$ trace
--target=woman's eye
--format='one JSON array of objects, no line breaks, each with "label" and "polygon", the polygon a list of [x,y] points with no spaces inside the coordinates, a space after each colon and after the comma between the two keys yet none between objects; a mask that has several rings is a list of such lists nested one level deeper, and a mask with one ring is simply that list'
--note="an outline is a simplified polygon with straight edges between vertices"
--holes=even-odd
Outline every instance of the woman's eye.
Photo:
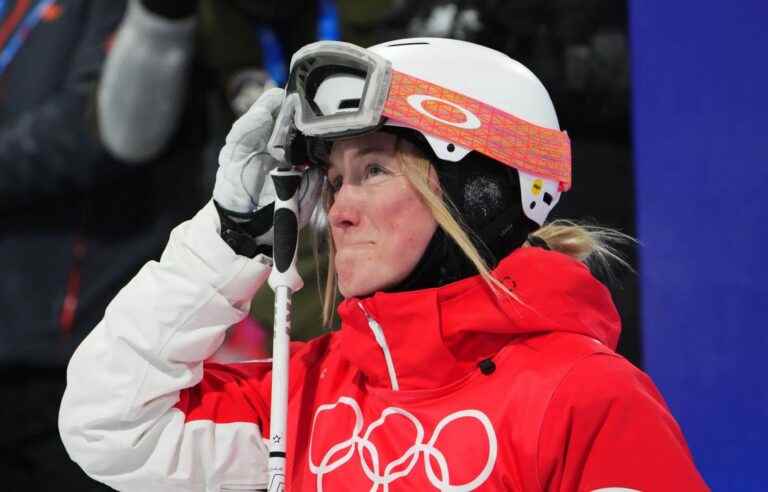
[{"label": "woman's eye", "polygon": [[387,171],[382,165],[375,163],[366,166],[366,177],[374,177],[382,175],[387,174]]},{"label": "woman's eye", "polygon": [[330,189],[332,193],[335,193],[339,191],[341,187],[342,183],[342,178],[341,176],[337,176],[332,178],[328,177],[328,184]]}]

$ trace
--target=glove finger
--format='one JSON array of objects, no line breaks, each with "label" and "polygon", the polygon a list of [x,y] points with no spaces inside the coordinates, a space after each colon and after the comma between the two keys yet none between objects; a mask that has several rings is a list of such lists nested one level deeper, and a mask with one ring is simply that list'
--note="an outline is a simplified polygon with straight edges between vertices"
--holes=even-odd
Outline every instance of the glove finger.
[{"label": "glove finger", "polygon": [[251,199],[255,206],[259,209],[275,201],[275,194],[273,182],[270,176],[270,172],[277,167],[278,162],[266,152],[253,157],[247,165],[241,178],[241,182],[243,189],[251,191]]},{"label": "glove finger", "polygon": [[222,159],[237,160],[251,153],[264,150],[273,130],[275,118],[279,112],[284,96],[284,91],[278,88],[274,88],[265,92],[233,125],[226,139],[225,145],[220,154],[219,161],[222,165]]},{"label": "glove finger", "polygon": [[267,193],[268,197],[264,195],[267,185],[272,186],[272,180],[269,176],[270,171],[277,167],[277,161],[270,155],[265,152],[261,152],[251,155],[242,170],[238,182],[239,187],[249,196],[252,205],[256,210],[274,201],[274,192]]},{"label": "glove finger", "polygon": [[266,146],[274,125],[274,113],[278,112],[285,94],[282,89],[275,88],[267,91],[253,104],[249,110],[236,121],[226,138],[226,142],[219,154],[219,165],[214,196],[222,206],[234,211],[245,212],[258,208],[259,194],[269,172],[277,163],[266,151]]},{"label": "glove finger", "polygon": [[256,101],[252,107],[257,104],[261,104],[272,115],[273,119],[277,117],[285,97],[285,92],[282,88],[274,87],[263,93]]}]

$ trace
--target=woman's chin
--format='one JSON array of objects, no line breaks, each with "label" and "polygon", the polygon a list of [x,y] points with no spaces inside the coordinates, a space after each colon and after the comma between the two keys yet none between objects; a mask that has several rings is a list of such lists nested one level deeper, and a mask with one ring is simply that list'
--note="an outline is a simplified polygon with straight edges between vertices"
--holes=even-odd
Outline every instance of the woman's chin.
[{"label": "woman's chin", "polygon": [[382,282],[387,279],[377,278],[368,271],[366,276],[358,271],[354,271],[347,274],[340,270],[337,278],[339,291],[344,298],[358,297],[358,298],[370,295],[386,287],[388,283]]},{"label": "woman's chin", "polygon": [[340,294],[345,298],[360,297],[364,297],[371,294],[377,290],[370,282],[356,281],[352,279],[345,281],[340,278],[338,285]]},{"label": "woman's chin", "polygon": [[371,294],[377,289],[378,285],[375,272],[371,272],[369,267],[370,262],[367,257],[361,259],[357,251],[346,250],[337,254],[336,259],[337,279],[339,291],[344,298],[357,297],[362,297]]},{"label": "woman's chin", "polygon": [[410,265],[393,265],[394,262],[382,262],[378,265],[387,264],[387,267],[380,266],[375,269],[371,266],[378,264],[368,257],[361,258],[354,254],[336,255],[337,284],[340,293],[344,298],[365,297],[386,289],[398,284],[406,276],[407,271],[399,272],[398,267]]}]

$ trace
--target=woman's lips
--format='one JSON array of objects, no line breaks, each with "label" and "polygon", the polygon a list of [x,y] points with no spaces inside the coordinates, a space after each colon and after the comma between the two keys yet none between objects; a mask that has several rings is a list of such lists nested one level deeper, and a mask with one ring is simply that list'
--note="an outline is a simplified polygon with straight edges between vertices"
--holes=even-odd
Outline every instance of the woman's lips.
[{"label": "woman's lips", "polygon": [[368,257],[373,249],[374,243],[370,241],[366,241],[364,242],[356,242],[339,246],[337,246],[336,255],[336,261],[346,258],[349,259],[362,256]]},{"label": "woman's lips", "polygon": [[375,243],[372,241],[357,241],[353,242],[345,243],[342,245],[337,245],[338,250],[349,248],[362,247],[372,246]]}]

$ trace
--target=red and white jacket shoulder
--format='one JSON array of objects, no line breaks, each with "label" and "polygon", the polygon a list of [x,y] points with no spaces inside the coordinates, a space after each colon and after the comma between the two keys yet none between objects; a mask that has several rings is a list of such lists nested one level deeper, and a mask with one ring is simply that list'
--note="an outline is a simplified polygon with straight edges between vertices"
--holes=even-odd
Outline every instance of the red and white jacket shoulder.
[{"label": "red and white jacket shoulder", "polygon": [[93,478],[120,490],[153,491],[183,490],[190,491],[255,490],[267,486],[267,451],[260,426],[268,414],[263,398],[259,398],[270,363],[258,362],[210,369],[199,391],[186,389],[199,385],[203,378],[203,362],[222,344],[226,329],[246,316],[253,293],[265,282],[271,267],[270,259],[260,256],[250,259],[235,255],[219,236],[217,215],[211,202],[192,219],[175,228],[160,261],[147,263],[107,308],[104,318],[78,348],[67,367],[67,387],[61,405],[59,420],[60,434],[70,456]]}]

